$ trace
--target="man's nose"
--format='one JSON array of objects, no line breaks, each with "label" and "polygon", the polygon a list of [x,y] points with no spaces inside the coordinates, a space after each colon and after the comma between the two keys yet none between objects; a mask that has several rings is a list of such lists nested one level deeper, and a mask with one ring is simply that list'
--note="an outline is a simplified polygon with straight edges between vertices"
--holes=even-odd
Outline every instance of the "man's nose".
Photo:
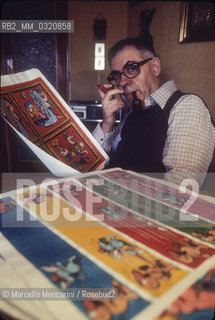
[{"label": "man's nose", "polygon": [[122,86],[122,87],[129,82],[129,80],[123,73],[121,76],[120,82],[120,86]]}]

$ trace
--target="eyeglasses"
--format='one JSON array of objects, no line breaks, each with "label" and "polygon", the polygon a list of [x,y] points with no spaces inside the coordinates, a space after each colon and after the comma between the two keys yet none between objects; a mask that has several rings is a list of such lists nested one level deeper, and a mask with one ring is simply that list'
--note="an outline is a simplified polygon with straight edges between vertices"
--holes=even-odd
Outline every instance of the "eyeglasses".
[{"label": "eyeglasses", "polygon": [[132,79],[136,77],[140,72],[140,66],[145,64],[149,61],[153,59],[154,58],[147,58],[149,59],[145,59],[139,62],[129,61],[124,65],[121,72],[117,70],[112,70],[107,79],[111,85],[119,85],[120,83],[122,74],[129,79]]}]

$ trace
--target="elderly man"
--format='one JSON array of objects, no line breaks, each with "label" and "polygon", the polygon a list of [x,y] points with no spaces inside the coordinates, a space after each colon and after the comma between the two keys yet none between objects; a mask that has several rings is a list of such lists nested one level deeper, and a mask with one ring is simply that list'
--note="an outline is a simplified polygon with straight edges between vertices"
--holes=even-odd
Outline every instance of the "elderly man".
[{"label": "elderly man", "polygon": [[[177,90],[174,80],[162,84],[160,79],[161,63],[153,48],[149,46],[140,38],[127,38],[115,44],[109,51],[108,55],[111,71],[108,77],[109,84],[105,86],[106,90],[100,90],[103,110],[103,122],[96,127],[93,134],[105,150],[110,153],[110,159],[107,167],[118,167],[144,173],[164,172],[166,180],[180,184],[184,178],[193,178],[201,185],[204,179],[213,156],[215,141],[215,129],[209,112],[201,98],[192,94],[183,94]],[[119,109],[123,115],[120,125],[116,125],[116,113]]]}]

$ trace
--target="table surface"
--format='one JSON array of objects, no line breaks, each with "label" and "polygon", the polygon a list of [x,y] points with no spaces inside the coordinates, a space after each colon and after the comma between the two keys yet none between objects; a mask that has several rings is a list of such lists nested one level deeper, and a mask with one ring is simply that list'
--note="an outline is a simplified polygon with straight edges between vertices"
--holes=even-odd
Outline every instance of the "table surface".
[{"label": "table surface", "polygon": [[[188,207],[188,201],[193,200],[191,192],[181,194],[178,189],[163,181],[119,169],[110,169],[58,180],[52,175],[15,174],[3,175],[3,191],[15,189],[8,193],[4,193],[1,202],[0,224],[1,228],[0,237],[1,246],[0,251],[0,291],[7,289],[10,296],[2,301],[2,314],[7,314],[8,318],[35,319],[75,319],[112,319],[158,320],[180,319],[183,312],[183,319],[189,320],[190,312],[204,320],[213,319],[215,290],[213,285],[215,278],[215,238],[214,234],[215,214],[215,198],[199,196]],[[52,295],[54,291],[74,294],[60,300],[54,296],[50,299],[45,296],[40,300],[42,287]],[[23,291],[27,294],[34,294],[30,300],[13,298],[14,290]],[[104,293],[117,293],[112,303],[110,298],[101,298]],[[97,300],[92,298],[92,288],[96,288]],[[22,185],[31,188],[20,189]]]}]

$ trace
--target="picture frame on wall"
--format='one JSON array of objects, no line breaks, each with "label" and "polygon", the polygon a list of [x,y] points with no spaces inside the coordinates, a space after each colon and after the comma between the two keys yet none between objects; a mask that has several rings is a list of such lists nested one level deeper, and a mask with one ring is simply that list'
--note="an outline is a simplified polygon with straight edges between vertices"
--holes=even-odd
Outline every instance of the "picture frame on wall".
[{"label": "picture frame on wall", "polygon": [[215,5],[213,2],[201,1],[181,1],[180,17],[179,40],[178,38],[179,43],[199,42],[206,41],[215,41]]}]

